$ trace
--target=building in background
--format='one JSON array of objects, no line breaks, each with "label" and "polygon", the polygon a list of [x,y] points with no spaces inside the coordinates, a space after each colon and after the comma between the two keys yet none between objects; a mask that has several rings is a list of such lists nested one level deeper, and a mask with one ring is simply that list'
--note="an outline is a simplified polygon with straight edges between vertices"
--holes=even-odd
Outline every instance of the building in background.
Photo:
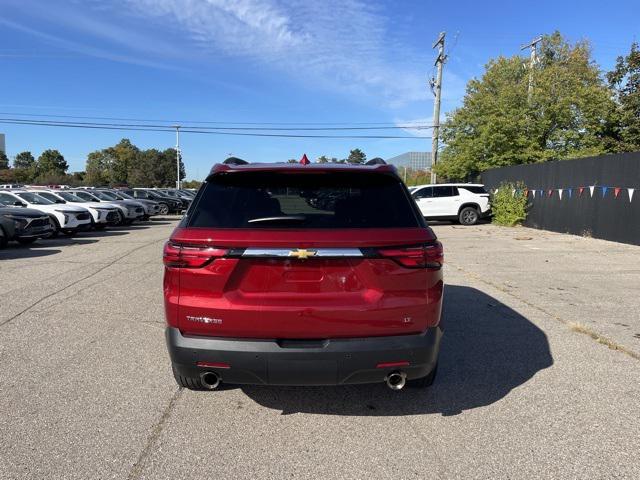
[{"label": "building in background", "polygon": [[6,154],[5,135],[1,133],[0,134],[0,151]]},{"label": "building in background", "polygon": [[394,165],[400,170],[404,169],[413,170],[430,171],[432,159],[431,156],[431,152],[407,152],[385,160],[387,163]]}]

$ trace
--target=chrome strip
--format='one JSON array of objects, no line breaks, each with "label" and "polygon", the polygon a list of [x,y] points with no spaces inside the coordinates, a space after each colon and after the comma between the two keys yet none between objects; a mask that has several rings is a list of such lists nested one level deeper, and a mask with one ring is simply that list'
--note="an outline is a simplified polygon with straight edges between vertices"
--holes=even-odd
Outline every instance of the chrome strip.
[{"label": "chrome strip", "polygon": [[356,248],[311,248],[307,249],[289,248],[246,248],[241,256],[246,257],[297,257],[296,253],[306,251],[310,253],[306,258],[329,257],[362,257],[363,255],[360,249]]}]

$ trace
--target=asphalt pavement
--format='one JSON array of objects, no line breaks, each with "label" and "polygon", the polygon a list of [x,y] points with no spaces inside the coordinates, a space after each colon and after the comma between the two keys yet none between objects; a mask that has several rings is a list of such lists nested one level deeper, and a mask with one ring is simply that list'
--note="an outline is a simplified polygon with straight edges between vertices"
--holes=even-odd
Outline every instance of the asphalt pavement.
[{"label": "asphalt pavement", "polygon": [[163,337],[162,245],[176,223],[168,217],[133,227],[40,242],[29,248],[13,246],[0,252],[0,479],[112,479],[376,478],[554,478],[640,478],[640,298],[640,248],[602,241],[521,228],[434,226],[446,248],[445,330],[438,377],[432,389],[394,392],[381,385],[317,388],[227,386],[211,393],[178,389],[172,377]]}]

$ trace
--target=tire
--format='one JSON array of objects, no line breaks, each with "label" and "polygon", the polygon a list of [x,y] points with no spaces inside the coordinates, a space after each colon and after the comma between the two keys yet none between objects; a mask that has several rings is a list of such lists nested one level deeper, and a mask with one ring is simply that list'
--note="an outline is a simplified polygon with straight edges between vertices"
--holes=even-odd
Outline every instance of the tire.
[{"label": "tire", "polygon": [[412,380],[407,381],[407,386],[414,388],[427,388],[431,386],[434,382],[437,375],[438,364],[436,361],[436,364],[430,373],[424,377]]},{"label": "tire", "polygon": [[478,222],[479,218],[479,213],[477,209],[473,207],[464,207],[459,213],[458,219],[460,224],[468,226],[474,225]]},{"label": "tire", "polygon": [[33,243],[38,239],[36,238],[17,238],[16,240],[22,245],[29,245]]},{"label": "tire", "polygon": [[107,225],[105,224],[94,224],[94,229],[98,231],[104,230],[105,229]]},{"label": "tire", "polygon": [[162,215],[168,215],[169,213],[169,209],[168,205],[164,204],[160,204],[160,209],[159,214]]},{"label": "tire", "polygon": [[74,236],[78,233],[76,230],[62,230],[62,232],[66,237],[70,238]]},{"label": "tire", "polygon": [[50,216],[50,222],[53,228],[53,232],[50,237],[51,238],[55,238],[59,236],[60,231],[60,227],[56,218],[52,216]]},{"label": "tire", "polygon": [[6,235],[5,236],[4,231],[1,226],[0,229],[0,249],[6,248],[8,241]]},{"label": "tire", "polygon": [[125,225],[126,226],[132,225],[133,221],[133,219],[126,219],[121,222],[121,225]]},{"label": "tire", "polygon": [[180,375],[177,371],[174,365],[172,365],[173,374],[176,381],[179,386],[185,388],[198,391],[202,390],[206,390],[201,381],[200,377],[189,377]]}]

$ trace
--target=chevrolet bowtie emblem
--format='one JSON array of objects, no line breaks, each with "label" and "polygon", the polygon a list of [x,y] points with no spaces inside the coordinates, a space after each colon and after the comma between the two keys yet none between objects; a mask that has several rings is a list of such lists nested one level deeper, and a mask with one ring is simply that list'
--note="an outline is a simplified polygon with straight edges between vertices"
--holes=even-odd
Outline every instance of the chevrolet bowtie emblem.
[{"label": "chevrolet bowtie emblem", "polygon": [[303,260],[316,255],[317,251],[315,250],[297,249],[289,252],[289,257],[295,257]]}]

